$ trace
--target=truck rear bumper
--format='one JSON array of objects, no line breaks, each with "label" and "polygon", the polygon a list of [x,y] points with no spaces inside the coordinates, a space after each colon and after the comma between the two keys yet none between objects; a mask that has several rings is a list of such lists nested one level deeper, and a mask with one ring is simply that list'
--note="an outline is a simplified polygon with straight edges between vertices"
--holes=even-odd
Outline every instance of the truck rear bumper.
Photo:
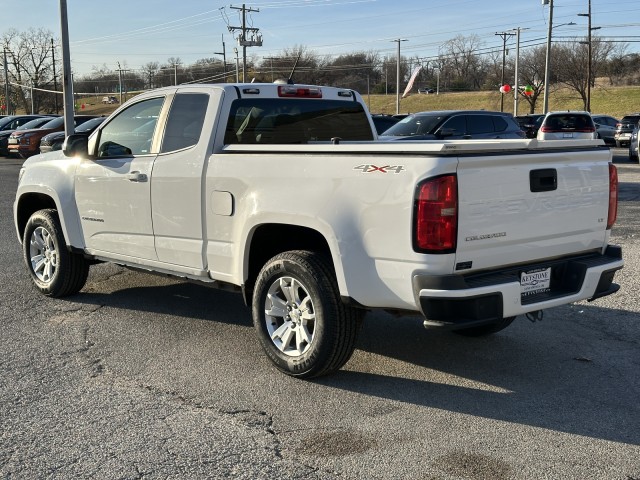
[{"label": "truck rear bumper", "polygon": [[[608,246],[604,254],[594,253],[575,256],[474,274],[437,276],[417,275],[413,278],[414,293],[428,324],[435,326],[450,326],[475,325],[587,299],[593,300],[616,292],[619,287],[613,283],[615,272],[623,267],[622,250],[617,246]],[[523,293],[521,282],[523,272],[546,271],[550,268],[550,280],[546,288],[536,291]]]}]

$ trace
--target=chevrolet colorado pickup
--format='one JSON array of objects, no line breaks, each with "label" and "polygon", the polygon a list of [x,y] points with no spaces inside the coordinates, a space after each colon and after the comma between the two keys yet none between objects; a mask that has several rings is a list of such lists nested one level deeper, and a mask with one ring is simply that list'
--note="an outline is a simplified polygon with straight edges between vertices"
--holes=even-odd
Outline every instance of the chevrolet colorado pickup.
[{"label": "chevrolet colorado pickup", "polygon": [[355,91],[326,87],[262,84],[176,86],[147,92],[122,105],[90,137],[69,135],[62,150],[27,159],[21,171],[14,206],[15,225],[30,276],[39,292],[57,298],[81,291],[91,264],[102,261],[238,290],[250,306],[257,335],[269,359],[282,372],[302,379],[327,374],[341,368],[352,354],[364,312],[375,309],[422,316],[426,326],[443,327],[471,336],[491,334],[508,326],[516,316],[585,299],[592,300],[615,292],[614,273],[624,265],[620,248],[608,243],[617,208],[617,178],[610,151],[600,141],[474,140],[379,142],[362,98]]}]

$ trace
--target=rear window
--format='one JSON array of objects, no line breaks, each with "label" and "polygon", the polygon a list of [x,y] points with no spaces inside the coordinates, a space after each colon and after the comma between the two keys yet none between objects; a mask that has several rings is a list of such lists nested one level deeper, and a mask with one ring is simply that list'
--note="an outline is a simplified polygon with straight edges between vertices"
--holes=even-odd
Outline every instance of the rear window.
[{"label": "rear window", "polygon": [[631,116],[624,116],[621,121],[620,123],[625,123],[636,124],[640,119],[640,115],[635,115]]},{"label": "rear window", "polygon": [[497,116],[493,116],[493,121],[495,129],[495,132],[502,132],[507,130],[509,126],[507,122],[504,118]]},{"label": "rear window", "polygon": [[328,100],[290,99],[237,99],[232,104],[225,134],[225,144],[297,144],[315,141],[328,141],[336,137],[346,141],[362,141],[373,140],[373,133],[366,113],[362,105],[356,102],[351,102]]},{"label": "rear window", "polygon": [[575,114],[568,113],[566,114],[551,115],[546,118],[543,125],[546,132],[557,131],[583,131],[587,129],[593,130],[595,128],[593,121],[589,115]]}]

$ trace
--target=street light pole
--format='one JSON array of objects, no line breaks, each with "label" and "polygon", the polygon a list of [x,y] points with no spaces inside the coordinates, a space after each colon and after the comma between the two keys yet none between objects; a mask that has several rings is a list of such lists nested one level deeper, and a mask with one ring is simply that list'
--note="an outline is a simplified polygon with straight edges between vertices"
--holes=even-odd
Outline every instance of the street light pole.
[{"label": "street light pole", "polygon": [[235,54],[235,59],[236,67],[235,69],[236,83],[239,83],[239,65],[238,50],[235,46],[233,50]]},{"label": "street light pole", "polygon": [[545,66],[544,83],[543,104],[543,112],[545,115],[548,111],[549,94],[550,72],[550,58],[551,44],[553,16],[553,0],[544,0],[548,1],[549,7],[549,17],[547,37],[546,51]]},{"label": "street light pole", "polygon": [[5,114],[9,115],[11,110],[10,99],[10,87],[8,75],[8,70],[7,53],[6,48],[3,48],[4,58],[4,66],[5,88]]},{"label": "street light pole", "polygon": [[516,55],[515,60],[514,83],[514,106],[513,115],[516,116],[518,115],[518,106],[519,82],[519,60],[520,38],[520,27],[517,27],[516,32]]},{"label": "street light pole", "polygon": [[64,115],[65,135],[68,136],[74,133],[75,129],[74,122],[73,82],[72,78],[70,56],[68,25],[67,5],[66,0],[60,0],[61,42],[62,40],[63,74],[64,110]]},{"label": "street light pole", "polygon": [[591,112],[591,96],[592,74],[592,31],[601,28],[599,27],[592,27],[591,0],[588,0],[588,13],[584,14],[578,14],[578,16],[584,16],[588,17],[588,28],[587,43],[588,53],[587,76],[587,80],[586,111]]},{"label": "street light pole", "polygon": [[223,83],[227,83],[226,58],[226,51],[224,39],[224,35],[222,35],[222,52],[214,52],[214,54],[219,55],[221,54],[223,57],[223,72],[224,78]]},{"label": "street light pole", "polygon": [[54,91],[57,93],[54,93],[54,98],[55,112],[57,115],[58,111],[57,88],[56,70],[55,63],[55,54],[54,41],[52,37],[51,42],[52,63],[53,69],[53,73]]},{"label": "street light pole", "polygon": [[400,62],[401,58],[400,51],[400,46],[401,42],[408,40],[404,39],[399,39],[401,38],[392,41],[397,43],[397,59],[396,92],[396,114],[400,114]]}]

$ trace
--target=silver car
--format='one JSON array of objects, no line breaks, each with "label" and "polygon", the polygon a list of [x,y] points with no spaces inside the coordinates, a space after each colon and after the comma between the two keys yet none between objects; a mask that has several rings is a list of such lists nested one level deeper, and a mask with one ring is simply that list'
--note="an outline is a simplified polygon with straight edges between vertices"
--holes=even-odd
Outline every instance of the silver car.
[{"label": "silver car", "polygon": [[537,140],[555,140],[578,139],[597,139],[596,127],[593,120],[589,112],[583,111],[562,111],[560,112],[549,112],[545,117],[537,134]]},{"label": "silver car", "polygon": [[615,140],[614,136],[616,131],[616,127],[619,122],[619,120],[611,116],[605,115],[592,115],[592,118],[595,124],[596,128],[597,138],[603,139],[606,144],[615,144]]}]

